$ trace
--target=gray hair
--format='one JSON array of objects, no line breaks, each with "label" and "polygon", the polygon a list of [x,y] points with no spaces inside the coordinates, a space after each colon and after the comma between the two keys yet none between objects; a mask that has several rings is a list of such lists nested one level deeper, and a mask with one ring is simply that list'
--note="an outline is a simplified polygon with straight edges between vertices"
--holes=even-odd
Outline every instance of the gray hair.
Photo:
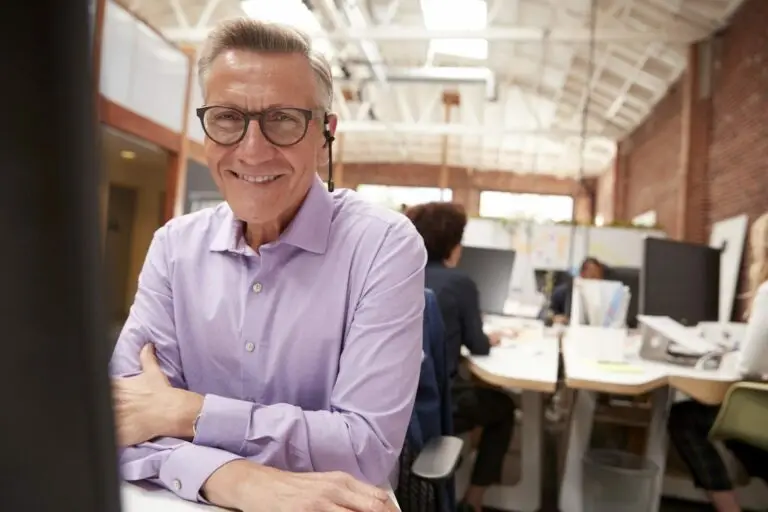
[{"label": "gray hair", "polygon": [[317,97],[321,107],[330,110],[333,99],[332,73],[330,64],[323,54],[313,49],[310,37],[305,33],[291,26],[260,21],[248,18],[237,18],[222,22],[211,31],[202,49],[198,62],[198,77],[201,89],[205,93],[205,82],[211,66],[216,57],[227,50],[239,50],[255,52],[280,53],[299,53],[307,58],[316,79]]}]

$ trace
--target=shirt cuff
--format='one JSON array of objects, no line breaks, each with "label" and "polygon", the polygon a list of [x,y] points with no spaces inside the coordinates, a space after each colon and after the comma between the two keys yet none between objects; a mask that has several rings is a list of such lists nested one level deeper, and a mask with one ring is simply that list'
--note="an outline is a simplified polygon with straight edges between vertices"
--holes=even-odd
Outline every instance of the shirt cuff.
[{"label": "shirt cuff", "polygon": [[179,447],[172,451],[167,460],[162,464],[159,474],[159,479],[162,484],[181,498],[190,501],[196,501],[205,502],[200,495],[201,488],[212,474],[225,464],[234,460],[242,459],[238,456],[221,450],[188,444]]},{"label": "shirt cuff", "polygon": [[241,454],[253,411],[253,404],[245,401],[209,394],[205,396],[200,416],[196,428],[196,434],[193,440],[193,444],[222,449],[232,453]]}]

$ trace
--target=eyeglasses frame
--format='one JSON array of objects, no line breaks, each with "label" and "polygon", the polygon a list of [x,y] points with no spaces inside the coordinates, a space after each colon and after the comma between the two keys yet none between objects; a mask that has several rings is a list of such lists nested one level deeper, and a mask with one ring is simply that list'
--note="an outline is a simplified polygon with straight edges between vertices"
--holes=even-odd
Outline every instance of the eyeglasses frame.
[{"label": "eyeglasses frame", "polygon": [[[233,146],[240,143],[246,136],[252,120],[256,120],[262,134],[268,142],[278,147],[288,147],[293,146],[299,143],[305,138],[308,130],[311,119],[321,119],[327,123],[328,112],[322,109],[308,109],[296,107],[272,107],[256,112],[245,112],[235,107],[224,105],[213,105],[206,105],[196,109],[196,114],[200,121],[203,130],[207,137],[220,146]],[[283,144],[275,143],[265,132],[263,125],[264,114],[267,112],[279,111],[282,110],[291,110],[301,113],[304,117],[306,122],[303,133],[295,142],[288,144]],[[209,134],[204,121],[206,112],[214,108],[222,108],[232,110],[240,114],[245,118],[245,124],[243,130],[239,138],[230,143],[222,143],[218,141]],[[316,114],[322,114],[318,118]]]}]

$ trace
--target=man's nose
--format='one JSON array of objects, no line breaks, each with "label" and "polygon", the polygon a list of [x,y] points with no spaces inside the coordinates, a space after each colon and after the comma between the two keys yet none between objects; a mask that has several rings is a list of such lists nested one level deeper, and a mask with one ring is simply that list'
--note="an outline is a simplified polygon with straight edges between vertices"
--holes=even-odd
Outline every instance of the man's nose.
[{"label": "man's nose", "polygon": [[242,152],[242,156],[246,158],[251,157],[256,157],[260,159],[273,155],[276,150],[275,146],[265,137],[257,120],[253,119],[249,124],[246,132],[242,140],[239,145],[238,150]]}]

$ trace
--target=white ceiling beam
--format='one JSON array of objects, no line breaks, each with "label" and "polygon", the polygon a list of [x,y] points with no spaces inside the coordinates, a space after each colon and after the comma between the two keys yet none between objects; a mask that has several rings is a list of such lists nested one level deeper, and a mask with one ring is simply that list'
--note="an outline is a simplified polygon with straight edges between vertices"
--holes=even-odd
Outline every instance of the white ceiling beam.
[{"label": "white ceiling beam", "polygon": [[211,19],[213,13],[219,4],[221,0],[208,0],[197,21],[195,28],[195,30],[205,30],[205,28],[209,23]]},{"label": "white ceiling beam", "polygon": [[341,88],[338,83],[334,83],[333,86],[334,100],[335,104],[338,109],[341,119],[348,120],[353,118],[352,114],[348,103]]},{"label": "white ceiling beam", "polygon": [[[392,26],[371,27],[364,29],[351,28],[347,30],[328,33],[309,34],[315,38],[336,41],[388,41],[392,42],[413,41],[426,41],[434,39],[485,39],[489,41],[536,42],[588,43],[594,35],[587,29],[576,28],[508,27],[491,27],[479,30],[428,30],[423,27],[413,26]],[[638,43],[654,43],[663,42],[683,44],[695,41],[700,36],[683,27],[670,25],[668,30],[635,31],[623,29],[598,29],[594,34],[595,42]],[[167,27],[161,30],[166,37],[174,41],[197,42],[204,40],[210,29],[206,28],[185,29],[176,27]]]},{"label": "white ceiling beam", "polygon": [[178,0],[170,0],[170,4],[175,17],[179,26],[184,29],[189,29],[190,25],[186,16]]},{"label": "white ceiling beam", "polygon": [[[345,133],[384,133],[392,131],[405,134],[440,135],[497,136],[517,135],[562,137],[579,136],[581,131],[577,130],[548,129],[542,130],[499,128],[485,126],[474,126],[456,123],[452,124],[440,123],[415,123],[386,123],[379,121],[347,121],[341,120],[338,127],[339,131]],[[588,133],[587,137],[597,137],[604,138],[600,133]]]}]

